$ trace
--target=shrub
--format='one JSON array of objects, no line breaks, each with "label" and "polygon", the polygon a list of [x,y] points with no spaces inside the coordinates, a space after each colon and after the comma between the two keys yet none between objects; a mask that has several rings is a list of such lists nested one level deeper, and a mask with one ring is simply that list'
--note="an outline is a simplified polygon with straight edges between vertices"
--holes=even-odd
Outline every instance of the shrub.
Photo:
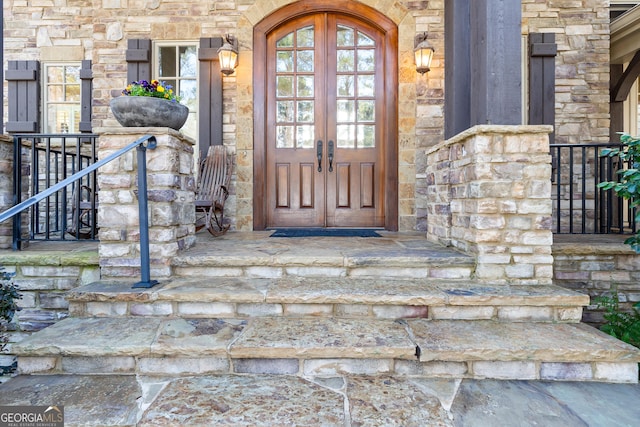
[{"label": "shrub", "polygon": [[[640,224],[640,138],[631,136],[628,134],[622,134],[620,139],[624,146],[619,149],[603,149],[601,156],[618,157],[625,163],[629,165],[629,169],[623,169],[618,171],[619,181],[610,181],[599,183],[597,187],[607,190],[613,190],[618,196],[630,201],[630,208],[636,208],[635,213],[635,222]],[[626,239],[625,243],[629,245],[638,253],[640,253],[640,229],[636,234]]]},{"label": "shrub", "polygon": [[[15,313],[20,310],[16,302],[23,296],[19,292],[19,290],[13,282],[14,273],[9,273],[0,267],[0,353],[4,352],[9,339],[5,334],[8,325],[12,320]],[[9,366],[0,366],[0,375],[12,372],[16,366],[15,362]]]},{"label": "shrub", "polygon": [[619,295],[616,293],[610,296],[606,295],[597,297],[594,301],[597,306],[604,309],[604,319],[608,322],[599,328],[603,331],[612,336],[636,347],[640,348],[640,312],[638,308],[638,304],[635,305],[632,312],[626,312],[621,310],[619,304]]}]

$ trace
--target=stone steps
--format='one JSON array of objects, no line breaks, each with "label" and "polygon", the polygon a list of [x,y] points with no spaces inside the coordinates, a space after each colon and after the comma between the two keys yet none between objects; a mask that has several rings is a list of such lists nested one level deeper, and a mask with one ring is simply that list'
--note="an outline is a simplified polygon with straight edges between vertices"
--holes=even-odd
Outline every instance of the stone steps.
[{"label": "stone steps", "polygon": [[271,231],[226,235],[209,244],[197,245],[177,255],[172,261],[174,276],[199,278],[211,277],[278,278],[288,276],[317,277],[354,277],[416,279],[471,279],[475,269],[475,258],[428,241],[419,233],[392,233],[380,231],[381,238],[358,238],[338,239],[327,237],[301,238],[270,238]]},{"label": "stone steps", "polygon": [[409,319],[405,320],[290,317],[259,317],[248,319],[192,319],[153,317],[99,318],[68,318],[15,345],[13,350],[19,354],[19,370],[23,374],[131,374],[167,376],[223,374],[229,373],[315,376],[351,374],[374,375],[387,374],[422,377],[566,380],[618,382],[637,382],[640,351],[584,324],[555,323]]},{"label": "stone steps", "polygon": [[555,286],[517,286],[478,284],[466,279],[411,279],[308,277],[287,277],[269,279],[209,277],[205,278],[177,278],[162,283],[148,290],[132,289],[130,283],[116,282],[98,282],[78,288],[68,293],[71,315],[82,317],[160,316],[194,318],[247,318],[269,316],[308,316],[354,318],[425,318],[433,320],[479,320],[580,322],[583,306],[589,304],[589,296]]}]

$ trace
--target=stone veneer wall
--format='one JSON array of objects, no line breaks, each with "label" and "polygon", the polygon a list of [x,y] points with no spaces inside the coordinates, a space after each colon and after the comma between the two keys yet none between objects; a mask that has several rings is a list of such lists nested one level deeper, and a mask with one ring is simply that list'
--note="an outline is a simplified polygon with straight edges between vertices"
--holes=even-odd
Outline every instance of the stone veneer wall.
[{"label": "stone veneer wall", "polygon": [[551,157],[548,148],[548,136],[552,126],[485,126],[474,127],[435,147],[428,152],[427,167],[429,220],[427,238],[477,256],[476,278],[481,281],[510,284],[551,284],[553,269],[551,219],[551,183],[549,179]]},{"label": "stone veneer wall", "polygon": [[[9,344],[8,351],[11,352],[11,344],[20,341],[27,336],[67,317],[69,304],[65,296],[65,291],[100,280],[100,270],[98,264],[98,254],[94,243],[88,244],[84,243],[79,246],[74,244],[72,250],[65,254],[43,250],[24,252],[0,251],[0,266],[7,272],[15,273],[13,281],[19,287],[22,298],[18,301],[21,311],[17,312],[9,327]],[[13,356],[5,355],[0,355],[0,366],[9,366],[13,361]]]},{"label": "stone veneer wall", "polygon": [[[125,50],[128,38],[148,38],[158,41],[196,41],[201,37],[214,37],[230,33],[238,37],[240,45],[239,66],[233,75],[224,78],[224,101],[223,122],[224,142],[236,155],[236,172],[226,209],[235,229],[247,231],[253,227],[253,128],[252,27],[263,18],[291,1],[281,0],[266,3],[253,0],[210,1],[190,0],[181,1],[101,0],[89,2],[70,0],[42,0],[35,2],[20,0],[5,0],[3,4],[5,21],[5,60],[78,61],[90,58],[93,62],[94,126],[117,126],[108,108],[109,99],[118,95],[126,82]],[[427,230],[427,206],[426,151],[442,142],[444,123],[444,0],[363,0],[362,2],[384,13],[397,23],[399,31],[398,143],[399,159],[399,225],[401,230]],[[559,47],[557,85],[557,141],[606,141],[608,133],[608,6],[607,0],[560,1],[523,0],[523,36],[532,31],[549,31],[557,34]],[[412,55],[414,35],[426,31],[436,50],[430,73],[423,75],[415,72]]]},{"label": "stone veneer wall", "polygon": [[[13,153],[13,139],[6,135],[0,135],[0,176],[4,179],[0,179],[0,212],[3,212],[13,206],[13,166],[14,162]],[[0,249],[10,248],[12,244],[13,225],[12,221],[5,221],[0,224]]]},{"label": "stone veneer wall", "polygon": [[[581,240],[570,239],[572,243],[555,243],[553,247],[554,265],[554,284],[588,294],[592,297],[592,305],[583,311],[582,321],[598,326],[604,323],[603,311],[593,304],[593,297],[618,293],[620,304],[620,308],[624,311],[630,312],[634,304],[640,301],[640,254],[636,254],[628,245],[624,245],[621,238],[619,243],[588,243]],[[599,238],[595,238],[593,242],[598,242]]]},{"label": "stone veneer wall", "polygon": [[[187,249],[195,244],[195,180],[193,174],[193,140],[170,128],[99,128],[98,158],[102,159],[146,135],[155,135],[158,147],[146,150],[151,278],[164,278],[172,276],[171,259],[181,250]],[[137,153],[135,148],[99,169],[98,177],[98,221],[100,225],[99,238],[99,253],[102,278],[117,277],[140,277],[140,254],[139,211],[137,189]]]}]

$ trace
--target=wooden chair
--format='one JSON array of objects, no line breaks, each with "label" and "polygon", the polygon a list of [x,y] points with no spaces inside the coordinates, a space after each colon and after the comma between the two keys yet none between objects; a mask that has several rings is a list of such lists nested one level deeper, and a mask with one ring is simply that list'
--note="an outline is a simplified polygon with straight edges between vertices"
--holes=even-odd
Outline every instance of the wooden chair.
[{"label": "wooden chair", "polygon": [[74,188],[70,202],[72,207],[71,222],[68,226],[66,232],[79,239],[97,238],[97,211],[98,207],[97,196],[90,187],[86,185],[79,186],[79,195]]},{"label": "wooden chair", "polygon": [[204,227],[214,236],[219,236],[224,234],[229,228],[231,224],[224,224],[224,204],[229,195],[228,188],[232,173],[233,163],[233,157],[228,154],[225,146],[219,145],[209,146],[207,155],[200,165],[197,190],[195,203],[196,215],[196,232]]}]

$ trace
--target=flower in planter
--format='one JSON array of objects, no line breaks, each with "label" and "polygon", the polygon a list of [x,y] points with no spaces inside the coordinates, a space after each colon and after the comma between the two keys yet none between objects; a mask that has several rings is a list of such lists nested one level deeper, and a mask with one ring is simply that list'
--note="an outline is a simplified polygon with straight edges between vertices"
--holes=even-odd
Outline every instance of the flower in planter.
[{"label": "flower in planter", "polygon": [[129,84],[122,92],[123,95],[128,96],[143,96],[161,98],[176,102],[180,102],[180,97],[175,94],[171,85],[166,84],[165,82],[161,82],[157,80],[153,80],[149,82],[145,80],[138,81],[140,82],[135,81]]}]

